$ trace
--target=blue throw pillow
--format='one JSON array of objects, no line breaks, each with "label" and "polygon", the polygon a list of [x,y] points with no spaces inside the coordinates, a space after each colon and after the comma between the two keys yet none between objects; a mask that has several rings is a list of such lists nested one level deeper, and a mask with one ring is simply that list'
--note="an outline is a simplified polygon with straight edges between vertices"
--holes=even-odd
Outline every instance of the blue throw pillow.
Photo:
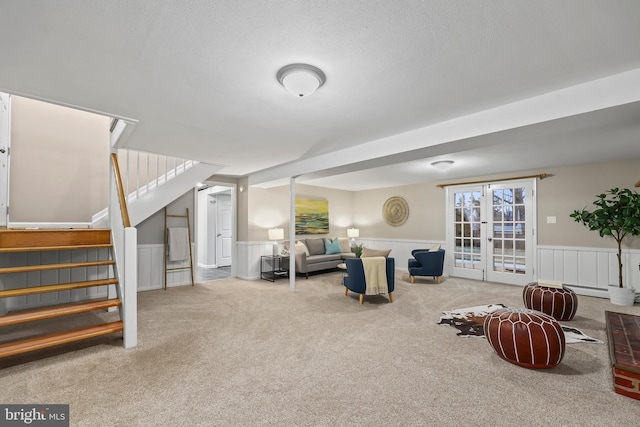
[{"label": "blue throw pillow", "polygon": [[340,244],[338,238],[335,238],[333,241],[329,239],[325,239],[325,253],[328,254],[337,254],[342,252]]}]

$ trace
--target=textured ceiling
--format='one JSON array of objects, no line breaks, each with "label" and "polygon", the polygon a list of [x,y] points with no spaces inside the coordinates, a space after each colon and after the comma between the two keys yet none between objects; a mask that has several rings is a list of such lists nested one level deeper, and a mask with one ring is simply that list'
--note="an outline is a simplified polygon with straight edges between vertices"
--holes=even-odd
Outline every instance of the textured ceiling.
[{"label": "textured ceiling", "polygon": [[[356,2],[317,0],[169,1],[1,0],[0,5],[0,90],[139,121],[125,145],[131,148],[189,158],[223,166],[220,173],[235,176],[250,175],[252,183],[266,185],[301,173],[300,183],[358,189],[551,166],[620,158],[640,158],[640,42],[640,3],[636,1],[541,0],[535,1],[378,1]],[[303,61],[322,68],[328,82],[311,97],[296,99],[279,85],[275,77],[280,66]],[[453,126],[436,139],[422,138],[443,123],[466,125],[462,118],[499,108],[501,124],[469,134],[455,132]],[[556,91],[558,96],[527,105],[527,118],[553,109],[555,103],[571,102],[562,112],[523,124],[524,113],[503,107]],[[611,87],[618,97],[590,97],[590,108],[581,108],[588,86],[580,93],[564,93],[565,88],[601,80],[600,89]],[[424,165],[443,157],[457,160],[448,175],[435,175]],[[611,78],[622,73],[628,78]]]}]

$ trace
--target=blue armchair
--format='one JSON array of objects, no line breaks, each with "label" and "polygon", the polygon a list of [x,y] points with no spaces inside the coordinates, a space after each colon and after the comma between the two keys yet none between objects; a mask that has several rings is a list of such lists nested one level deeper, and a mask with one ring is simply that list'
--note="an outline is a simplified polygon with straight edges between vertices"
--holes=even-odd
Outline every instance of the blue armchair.
[{"label": "blue armchair", "polygon": [[408,267],[411,283],[414,283],[415,276],[433,276],[439,285],[443,272],[445,251],[443,248],[436,251],[430,251],[427,249],[417,249],[412,251],[412,255],[414,258],[408,260]]},{"label": "blue armchair", "polygon": [[[360,304],[363,304],[363,300],[366,289],[366,283],[363,265],[361,258],[347,258],[345,261],[347,273],[343,280],[345,288],[345,295],[348,295],[348,290],[360,294]],[[387,280],[389,301],[393,303],[392,292],[394,291],[395,279],[395,262],[394,258],[388,257],[386,259],[386,276]]]}]

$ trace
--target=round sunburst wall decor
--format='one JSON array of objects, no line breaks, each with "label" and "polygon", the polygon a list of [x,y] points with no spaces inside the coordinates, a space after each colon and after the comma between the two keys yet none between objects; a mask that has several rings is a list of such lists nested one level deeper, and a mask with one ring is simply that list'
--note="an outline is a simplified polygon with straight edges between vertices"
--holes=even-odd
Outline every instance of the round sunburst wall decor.
[{"label": "round sunburst wall decor", "polygon": [[400,226],[404,224],[408,218],[409,214],[409,207],[407,202],[403,197],[394,196],[386,200],[383,206],[383,216],[385,220],[389,225],[394,226]]}]

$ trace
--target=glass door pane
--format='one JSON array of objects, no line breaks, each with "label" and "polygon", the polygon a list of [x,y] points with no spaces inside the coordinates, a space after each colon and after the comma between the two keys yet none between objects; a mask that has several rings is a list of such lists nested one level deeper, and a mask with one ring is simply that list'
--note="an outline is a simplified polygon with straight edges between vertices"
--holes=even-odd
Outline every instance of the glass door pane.
[{"label": "glass door pane", "polygon": [[513,181],[496,184],[474,185],[451,187],[447,189],[447,251],[446,256],[450,276],[514,284],[525,284],[534,280],[534,250],[533,227],[535,223],[535,200],[533,196],[534,180]]},{"label": "glass door pane", "polygon": [[477,186],[465,188],[456,188],[450,195],[450,205],[448,210],[452,227],[452,239],[449,239],[453,262],[453,275],[482,280],[483,261],[482,256],[483,245],[482,230],[482,187]]},{"label": "glass door pane", "polygon": [[489,239],[493,248],[490,265],[487,271],[487,280],[502,282],[525,284],[533,279],[532,257],[531,252],[532,234],[529,229],[531,204],[526,194],[531,194],[531,185],[525,182],[508,184],[492,184],[488,191],[492,214],[489,228],[493,231]]}]

